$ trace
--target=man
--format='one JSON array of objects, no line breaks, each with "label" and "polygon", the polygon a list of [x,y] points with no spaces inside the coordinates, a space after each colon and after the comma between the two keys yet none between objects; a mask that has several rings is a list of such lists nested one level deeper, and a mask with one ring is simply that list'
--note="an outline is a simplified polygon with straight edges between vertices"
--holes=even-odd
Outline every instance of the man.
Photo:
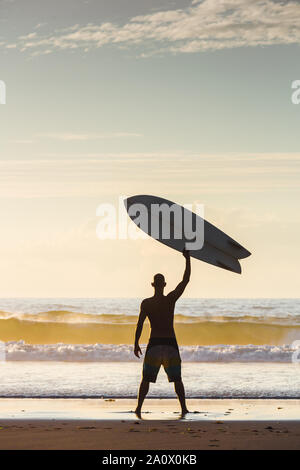
[{"label": "man", "polygon": [[181,360],[174,329],[174,312],[175,304],[178,299],[183,293],[190,279],[191,268],[189,251],[183,250],[183,254],[186,260],[186,265],[183,279],[174,290],[167,295],[163,295],[166,284],[163,274],[155,274],[152,284],[154,288],[154,295],[142,301],[136,330],[135,339],[134,354],[139,358],[142,353],[138,343],[141,335],[144,322],[147,316],[150,322],[151,332],[144,360],[143,369],[143,375],[139,390],[137,407],[135,411],[140,418],[143,402],[149,390],[149,382],[155,383],[161,365],[163,365],[168,377],[169,382],[174,382],[176,392],[181,406],[182,416],[188,413],[185,401],[185,392],[183,383],[181,377]]}]

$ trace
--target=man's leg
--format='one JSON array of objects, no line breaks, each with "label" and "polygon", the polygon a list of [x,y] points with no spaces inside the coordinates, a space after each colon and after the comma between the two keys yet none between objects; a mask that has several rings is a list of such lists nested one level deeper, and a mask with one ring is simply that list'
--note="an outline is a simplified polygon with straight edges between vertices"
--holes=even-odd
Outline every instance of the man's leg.
[{"label": "man's leg", "polygon": [[188,410],[186,406],[185,397],[185,393],[184,386],[182,380],[179,380],[174,382],[175,387],[175,391],[177,395],[181,406],[182,414],[188,413]]},{"label": "man's leg", "polygon": [[137,415],[140,415],[141,413],[141,409],[145,398],[149,390],[149,382],[143,379],[142,379],[139,390],[138,397],[138,402],[137,407],[135,411]]}]

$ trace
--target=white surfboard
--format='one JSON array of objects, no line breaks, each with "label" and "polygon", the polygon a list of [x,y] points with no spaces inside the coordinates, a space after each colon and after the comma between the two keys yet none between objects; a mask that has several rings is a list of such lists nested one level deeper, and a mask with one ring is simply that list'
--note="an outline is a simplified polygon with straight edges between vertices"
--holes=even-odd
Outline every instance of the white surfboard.
[{"label": "white surfboard", "polygon": [[[160,216],[153,221],[153,211],[152,209],[154,204],[160,206],[164,204],[174,209],[182,214],[182,221],[191,219],[193,230],[199,226],[204,228],[204,242],[202,248],[190,250],[190,255],[195,258],[216,266],[241,274],[241,267],[238,260],[250,256],[250,252],[232,238],[227,235],[212,224],[206,221],[196,214],[183,207],[173,202],[163,198],[147,195],[138,195],[127,198],[124,203],[130,218],[146,233],[162,243],[178,251],[182,252],[187,243],[191,242],[191,233],[178,226],[178,221],[173,218]],[[137,213],[131,211],[136,204],[141,204],[147,209],[148,219],[145,225],[141,224]],[[182,236],[178,239],[174,231],[176,228],[182,230]],[[163,234],[167,228],[170,232],[170,236],[166,238]],[[153,225],[156,225],[154,232],[156,236],[153,236]],[[187,219],[183,218],[187,215]]]}]

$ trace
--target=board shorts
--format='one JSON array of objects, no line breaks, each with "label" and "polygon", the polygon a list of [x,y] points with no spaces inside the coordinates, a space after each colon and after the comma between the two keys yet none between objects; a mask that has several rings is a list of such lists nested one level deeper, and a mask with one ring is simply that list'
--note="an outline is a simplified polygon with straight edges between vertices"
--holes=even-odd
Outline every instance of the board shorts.
[{"label": "board shorts", "polygon": [[155,383],[156,381],[159,370],[162,364],[170,382],[181,381],[181,360],[176,338],[150,338],[146,351],[143,366],[143,380]]}]

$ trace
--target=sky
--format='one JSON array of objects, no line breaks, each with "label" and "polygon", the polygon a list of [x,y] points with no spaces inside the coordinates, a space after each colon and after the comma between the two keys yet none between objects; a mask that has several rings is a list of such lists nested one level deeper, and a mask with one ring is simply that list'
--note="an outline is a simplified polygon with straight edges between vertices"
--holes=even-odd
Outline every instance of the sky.
[{"label": "sky", "polygon": [[1,258],[0,297],[142,297],[151,295],[151,277],[157,272],[165,273],[168,290],[174,287],[183,274],[184,260],[180,254],[152,240],[99,240],[96,234],[98,205],[106,203],[117,205],[119,197],[145,193],[164,197],[181,204],[203,203],[205,218],[219,227],[251,251],[253,256],[242,261],[242,276],[228,272],[192,259],[192,278],[185,294],[190,297],[299,297],[299,193],[300,157],[299,140],[300,106],[292,103],[292,82],[300,79],[300,1],[252,0],[205,1],[137,0],[84,1],[78,0],[0,0],[0,79],[6,83],[6,105],[0,104],[0,170]]}]

